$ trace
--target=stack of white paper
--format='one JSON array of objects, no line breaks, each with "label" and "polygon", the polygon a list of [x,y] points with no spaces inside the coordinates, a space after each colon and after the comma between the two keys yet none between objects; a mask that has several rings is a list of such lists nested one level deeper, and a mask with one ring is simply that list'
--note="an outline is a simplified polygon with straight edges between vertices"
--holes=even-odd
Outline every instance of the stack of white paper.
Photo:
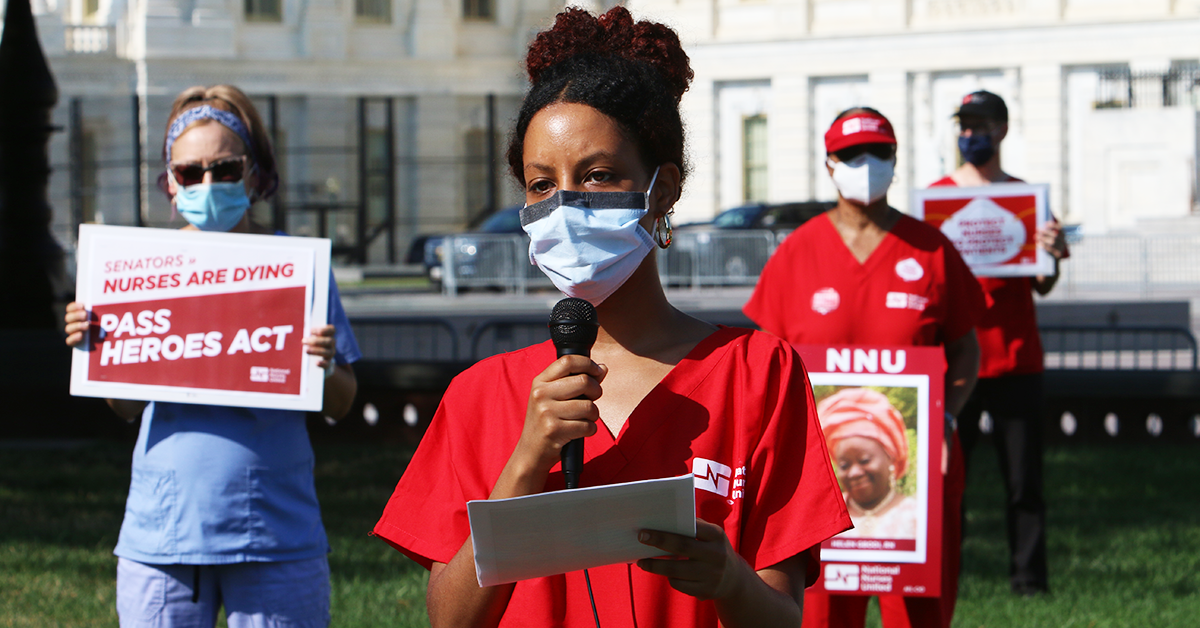
[{"label": "stack of white paper", "polygon": [[472,500],[467,504],[479,586],[489,586],[662,555],[662,551],[638,542],[636,533],[645,528],[695,537],[694,481],[691,474],[677,477],[553,492],[502,500]]}]

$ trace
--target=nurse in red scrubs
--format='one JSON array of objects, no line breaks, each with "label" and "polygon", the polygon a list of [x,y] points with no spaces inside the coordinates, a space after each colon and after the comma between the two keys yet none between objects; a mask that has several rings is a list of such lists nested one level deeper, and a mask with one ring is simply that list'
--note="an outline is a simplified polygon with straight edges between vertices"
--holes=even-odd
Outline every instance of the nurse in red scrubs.
[{"label": "nurse in red scrubs", "polygon": [[563,488],[558,462],[562,446],[574,438],[586,439],[582,486],[696,474],[697,538],[644,530],[638,538],[669,557],[589,569],[600,624],[606,627],[749,627],[799,625],[804,587],[815,579],[819,543],[850,527],[801,362],[788,344],[760,331],[716,327],[680,312],[665,299],[652,248],[670,246],[669,214],[687,174],[679,102],[693,75],[675,32],[660,24],[634,21],[621,6],[598,18],[578,9],[568,9],[531,44],[526,64],[531,82],[508,153],[511,171],[527,195],[521,223],[531,238],[530,257],[563,292],[595,304],[600,328],[590,359],[576,355],[558,358],[550,342],[484,360],[457,377],[444,395],[441,406],[373,532],[430,570],[426,602],[432,626],[591,626],[595,624],[582,571],[481,589],[477,582],[466,514],[467,500],[509,498]]},{"label": "nurse in red scrubs", "polygon": [[[961,411],[975,383],[979,368],[979,348],[974,329],[986,305],[979,285],[949,240],[936,229],[889,207],[886,194],[894,175],[897,142],[890,121],[872,108],[854,108],[840,114],[825,135],[828,170],[840,194],[836,207],[809,221],[788,236],[769,261],[744,312],[761,327],[795,344],[854,344],[944,346],[947,364],[945,402],[948,424]],[[963,484],[962,457],[954,436],[947,466],[943,531],[943,595],[939,598],[907,598],[896,595],[879,596],[884,627],[950,627],[956,597],[959,566],[960,507]],[[863,627],[868,597],[810,593],[805,598],[804,627]]]}]

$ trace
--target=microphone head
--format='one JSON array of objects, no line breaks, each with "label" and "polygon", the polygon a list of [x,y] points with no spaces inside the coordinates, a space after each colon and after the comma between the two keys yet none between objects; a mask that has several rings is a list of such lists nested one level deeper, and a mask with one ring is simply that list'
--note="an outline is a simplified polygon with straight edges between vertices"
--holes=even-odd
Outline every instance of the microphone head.
[{"label": "microphone head", "polygon": [[561,300],[553,308],[548,325],[551,337],[560,357],[564,355],[590,355],[590,350],[597,337],[598,323],[595,308],[587,300],[570,297]]}]

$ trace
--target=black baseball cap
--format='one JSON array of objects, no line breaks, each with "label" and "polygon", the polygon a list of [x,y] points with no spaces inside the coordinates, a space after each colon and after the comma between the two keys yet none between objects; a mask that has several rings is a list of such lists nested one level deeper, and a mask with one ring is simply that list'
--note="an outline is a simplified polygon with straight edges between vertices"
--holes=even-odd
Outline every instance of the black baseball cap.
[{"label": "black baseball cap", "polygon": [[959,109],[954,115],[958,117],[965,115],[976,116],[1001,122],[1008,122],[1008,111],[1004,100],[999,96],[993,93],[981,90],[969,94],[964,97]]}]

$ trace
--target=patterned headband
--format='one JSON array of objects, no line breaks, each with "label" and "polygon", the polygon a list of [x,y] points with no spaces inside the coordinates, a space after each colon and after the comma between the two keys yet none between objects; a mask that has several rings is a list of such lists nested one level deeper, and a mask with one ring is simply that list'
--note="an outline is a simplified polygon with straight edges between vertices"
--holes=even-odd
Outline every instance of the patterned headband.
[{"label": "patterned headband", "polygon": [[171,162],[172,147],[177,138],[192,124],[201,119],[211,119],[221,124],[237,134],[244,144],[249,155],[253,157],[253,144],[246,126],[235,114],[215,108],[209,105],[204,105],[186,110],[178,116],[168,129],[166,141],[166,151],[167,163]]}]

